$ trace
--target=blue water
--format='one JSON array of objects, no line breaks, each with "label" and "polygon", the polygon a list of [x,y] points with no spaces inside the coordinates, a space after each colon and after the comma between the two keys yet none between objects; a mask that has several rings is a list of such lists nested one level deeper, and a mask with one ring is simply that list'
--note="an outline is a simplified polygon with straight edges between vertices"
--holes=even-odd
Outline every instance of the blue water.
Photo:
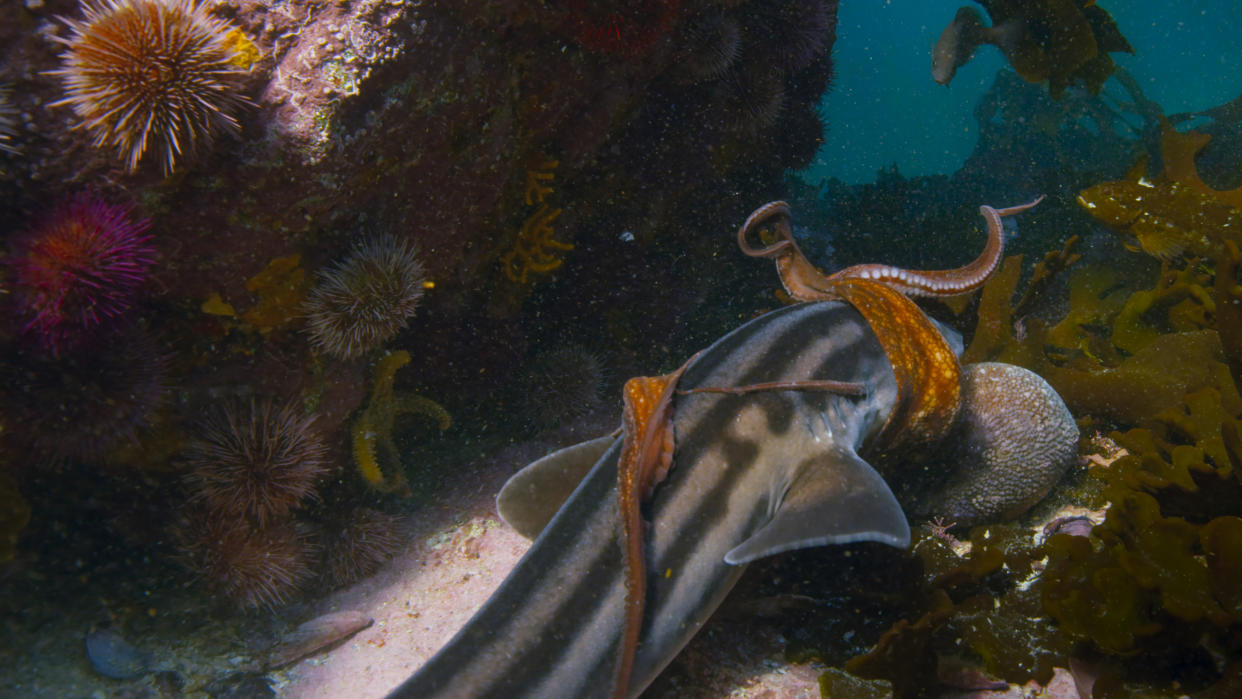
[{"label": "blue water", "polygon": [[[811,167],[801,173],[809,183],[833,176],[849,183],[874,182],[876,171],[895,162],[905,176],[954,172],[971,153],[977,136],[972,110],[1005,61],[996,47],[983,46],[972,61],[960,69],[949,87],[938,85],[930,77],[931,48],[960,5],[976,5],[960,0],[847,0],[839,5],[837,40],[834,48],[835,82],[821,104],[826,123],[825,142]],[[1135,50],[1135,55],[1112,53],[1113,59],[1136,78],[1148,97],[1162,105],[1166,114],[1204,109],[1220,104],[1242,94],[1242,43],[1237,32],[1242,23],[1242,3],[1237,0],[1191,0],[1175,3],[1153,0],[1105,0],[1099,4],[1110,13]]]}]

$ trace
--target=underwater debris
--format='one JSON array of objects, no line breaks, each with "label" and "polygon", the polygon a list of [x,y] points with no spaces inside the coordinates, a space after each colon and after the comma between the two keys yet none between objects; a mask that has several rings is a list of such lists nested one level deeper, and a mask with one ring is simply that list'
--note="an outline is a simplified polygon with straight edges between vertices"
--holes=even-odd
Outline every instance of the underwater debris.
[{"label": "underwater debris", "polygon": [[985,26],[979,11],[965,6],[958,10],[953,21],[943,30],[933,50],[932,77],[940,84],[948,85],[958,68],[970,60],[978,46],[989,43],[997,46],[1017,73],[1026,81],[1034,83],[1048,81],[1050,94],[1058,99],[1069,84],[1081,81],[1092,94],[1097,93],[1115,68],[1109,52],[1134,52],[1109,14],[1092,0],[1029,0],[1022,2],[1007,0],[978,0],[992,20],[992,27]]},{"label": "underwater debris", "polygon": [[406,326],[418,307],[425,290],[433,285],[426,279],[417,243],[390,235],[381,235],[356,245],[346,258],[327,271],[320,272],[318,285],[309,295],[304,306],[311,341],[317,350],[344,359],[356,358],[393,337]]},{"label": "underwater debris", "polygon": [[62,18],[74,34],[68,39],[55,38],[66,46],[61,68],[50,73],[61,78],[67,96],[51,106],[69,105],[82,121],[78,126],[92,133],[94,147],[114,146],[127,171],[133,173],[148,149],[158,149],[164,174],[171,174],[182,155],[192,153],[223,130],[237,136],[241,131],[235,113],[252,102],[239,92],[254,44],[238,42],[237,29],[227,21],[210,16],[202,0],[82,0],[82,19]]},{"label": "underwater debris", "polygon": [[344,640],[373,624],[373,618],[357,611],[341,611],[323,615],[302,623],[292,631],[284,635],[269,651],[265,667],[269,669],[279,668],[316,653],[336,643]]},{"label": "underwater debris", "polygon": [[451,418],[448,412],[436,402],[422,396],[398,394],[394,389],[395,373],[410,362],[410,354],[404,350],[387,353],[375,364],[374,383],[370,400],[355,420],[351,430],[354,460],[365,483],[378,491],[406,496],[409,492],[398,451],[392,437],[392,432],[397,416],[404,414],[421,414],[437,421],[441,432],[451,427]]}]

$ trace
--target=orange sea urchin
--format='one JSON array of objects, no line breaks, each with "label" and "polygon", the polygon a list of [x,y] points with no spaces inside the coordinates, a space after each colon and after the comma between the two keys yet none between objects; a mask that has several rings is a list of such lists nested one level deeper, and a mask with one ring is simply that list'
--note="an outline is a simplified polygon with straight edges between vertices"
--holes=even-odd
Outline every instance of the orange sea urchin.
[{"label": "orange sea urchin", "polygon": [[95,146],[114,146],[131,173],[150,146],[161,150],[165,175],[172,172],[178,159],[221,131],[237,134],[241,129],[233,113],[250,102],[238,91],[245,72],[238,54],[230,46],[230,37],[238,31],[226,21],[209,16],[199,0],[83,0],[81,21],[62,17],[74,34],[60,41],[67,46],[61,68],[50,73],[62,78],[67,96],[52,105],[70,105],[82,121],[78,126],[92,132]]},{"label": "orange sea urchin", "polygon": [[424,292],[424,270],[415,243],[389,235],[385,235],[357,245],[345,260],[320,276],[320,282],[310,295],[305,306],[312,342],[320,351],[346,359],[357,357],[379,345],[399,332],[413,315]]}]

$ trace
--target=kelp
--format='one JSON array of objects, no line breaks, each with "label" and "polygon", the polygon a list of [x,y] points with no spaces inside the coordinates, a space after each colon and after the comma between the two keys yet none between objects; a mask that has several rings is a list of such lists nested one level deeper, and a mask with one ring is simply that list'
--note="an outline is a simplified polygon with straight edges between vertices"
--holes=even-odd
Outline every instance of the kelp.
[{"label": "kelp", "polygon": [[1042,597],[1044,609],[1073,637],[1088,640],[1106,653],[1127,654],[1180,644],[1193,637],[1195,645],[1217,652],[1239,653],[1237,633],[1242,625],[1242,547],[1242,463],[1242,440],[1238,440],[1239,419],[1222,406],[1219,391],[1208,389],[1188,395],[1184,404],[1149,419],[1145,426],[1112,436],[1128,453],[1106,469],[1095,471],[1111,504],[1103,523],[1093,529],[1089,538],[1055,535],[1047,541],[1048,566],[1043,575]]},{"label": "kelp", "polygon": [[1040,374],[1057,390],[1074,414],[1125,424],[1137,424],[1143,417],[1176,404],[1188,392],[1226,382],[1226,403],[1242,407],[1242,399],[1232,387],[1220,338],[1212,327],[1215,307],[1207,277],[1191,269],[1161,275],[1153,287],[1129,292],[1116,272],[1101,266],[1078,267],[1069,275],[1069,308],[1058,322],[1051,324],[1038,317],[1016,315],[1023,302],[1011,305],[1021,277],[1021,259],[1008,258],[981,293],[976,331],[963,356],[963,362],[1000,361],[1023,366]]}]

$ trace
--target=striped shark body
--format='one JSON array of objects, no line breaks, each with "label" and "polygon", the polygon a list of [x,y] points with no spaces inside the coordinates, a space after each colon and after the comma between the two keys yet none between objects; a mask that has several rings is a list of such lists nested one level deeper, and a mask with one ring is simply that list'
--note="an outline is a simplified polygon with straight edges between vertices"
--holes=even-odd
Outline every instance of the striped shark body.
[{"label": "striped shark body", "polygon": [[[893,411],[898,392],[890,364],[867,322],[850,306],[832,301],[791,306],[749,321],[702,352],[681,377],[680,388],[736,386],[815,379],[862,383],[866,393],[858,397],[822,391],[773,390],[741,395],[698,393],[678,396],[673,422],[677,442],[671,471],[646,504],[647,601],[628,691],[634,697],[647,687],[712,614],[752,560],[781,551],[826,544],[873,540],[904,548],[910,536],[905,514],[884,476],[860,457]],[[553,454],[520,471],[501,492],[500,514],[524,534],[539,536],[495,594],[438,654],[389,696],[394,697],[608,697],[612,691],[625,621],[626,589],[616,490],[620,438],[604,438]],[[939,326],[955,352],[961,352],[960,336]]]}]

